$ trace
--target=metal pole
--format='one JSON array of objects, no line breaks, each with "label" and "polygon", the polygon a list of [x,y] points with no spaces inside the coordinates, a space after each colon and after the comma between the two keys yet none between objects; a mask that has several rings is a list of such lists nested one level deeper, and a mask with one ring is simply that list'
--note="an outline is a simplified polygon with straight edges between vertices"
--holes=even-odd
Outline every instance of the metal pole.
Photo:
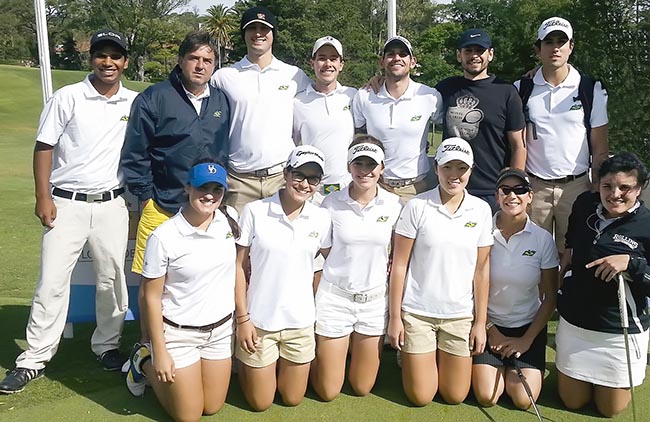
[{"label": "metal pole", "polygon": [[635,401],[635,395],[632,372],[628,329],[629,325],[627,308],[627,304],[625,288],[625,282],[621,273],[618,273],[617,277],[618,285],[618,297],[620,318],[623,331],[626,356],[628,375],[629,381],[634,422],[638,421],[637,420]]},{"label": "metal pole", "polygon": [[396,11],[397,9],[396,4],[396,0],[388,0],[387,11],[387,24],[388,38],[392,37],[397,35],[396,30]]},{"label": "metal pole", "polygon": [[44,105],[52,95],[52,79],[50,61],[50,55],[48,35],[45,8],[45,0],[34,0],[34,6],[37,31],[39,58],[43,101]]}]

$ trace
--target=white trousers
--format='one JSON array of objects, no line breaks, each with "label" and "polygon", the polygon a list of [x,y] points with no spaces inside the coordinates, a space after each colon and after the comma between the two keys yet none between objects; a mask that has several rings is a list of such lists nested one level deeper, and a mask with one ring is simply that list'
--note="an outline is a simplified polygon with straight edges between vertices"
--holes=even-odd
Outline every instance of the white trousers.
[{"label": "white trousers", "polygon": [[42,240],[41,263],[41,275],[35,290],[26,335],[28,347],[16,360],[17,367],[41,370],[56,352],[65,326],[69,304],[71,275],[84,246],[88,242],[96,275],[96,327],[91,340],[92,351],[98,355],[108,350],[118,348],[128,304],[128,297],[124,267],[128,236],[128,211],[124,199],[120,197],[104,202],[91,203],[54,197],[57,213],[53,228],[45,228]]}]

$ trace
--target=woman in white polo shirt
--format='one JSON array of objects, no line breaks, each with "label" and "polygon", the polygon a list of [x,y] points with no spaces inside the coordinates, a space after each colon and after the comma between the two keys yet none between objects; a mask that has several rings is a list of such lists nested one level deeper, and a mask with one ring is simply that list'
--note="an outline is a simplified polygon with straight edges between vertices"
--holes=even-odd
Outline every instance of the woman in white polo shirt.
[{"label": "woman in white polo shirt", "polygon": [[311,375],[312,385],[319,396],[326,401],[333,400],[340,392],[344,381],[348,348],[352,348],[348,378],[352,388],[357,395],[364,396],[370,392],[376,380],[387,322],[387,276],[390,246],[394,227],[402,207],[398,196],[379,187],[378,182],[384,168],[384,154],[382,142],[371,136],[363,135],[353,141],[348,150],[348,169],[352,177],[352,183],[343,189],[327,196],[321,205],[328,210],[332,219],[332,237],[322,246],[330,248],[316,296],[316,357]]},{"label": "woman in white polo shirt", "polygon": [[471,146],[462,138],[448,138],[441,143],[436,154],[436,172],[440,183],[436,188],[418,195],[406,204],[396,225],[393,257],[389,288],[389,309],[390,315],[388,333],[392,346],[401,351],[403,386],[408,399],[416,405],[423,406],[431,402],[437,391],[447,403],[460,403],[466,398],[470,387],[472,358],[471,353],[482,353],[485,345],[486,334],[485,330],[489,281],[489,251],[493,242],[491,208],[486,202],[467,193],[466,188],[474,161]]},{"label": "woman in white polo shirt", "polygon": [[237,217],[234,209],[221,205],[227,186],[226,169],[213,162],[201,162],[190,169],[186,191],[190,199],[177,214],[154,230],[147,242],[143,268],[144,310],[151,339],[151,349],[144,346],[134,349],[126,385],[134,395],[144,394],[143,372],[153,388],[160,403],[175,420],[199,420],[203,414],[214,414],[223,406],[229,384],[231,367],[235,278],[236,238],[240,233],[233,216]]},{"label": "woman in white polo shirt", "polygon": [[[317,190],[323,174],[324,160],[322,152],[313,146],[300,146],[293,149],[283,173],[287,185],[273,196],[247,204],[243,209],[240,220],[241,236],[237,243],[236,316],[237,326],[237,340],[236,355],[242,364],[239,371],[240,383],[246,400],[255,411],[262,411],[271,406],[277,389],[286,405],[297,405],[303,400],[307,385],[310,365],[315,355],[314,327],[315,309],[312,283],[314,258],[330,236],[331,224],[328,211],[308,201]],[[245,273],[250,260],[250,280],[247,288]]]},{"label": "woman in white polo shirt", "polygon": [[473,358],[472,381],[473,391],[479,403],[484,406],[494,406],[504,391],[511,397],[515,407],[526,410],[532,405],[515,370],[515,364],[519,366],[529,385],[534,399],[540,394],[545,366],[545,350],[547,338],[547,323],[555,308],[557,295],[559,258],[553,237],[545,230],[533,223],[529,218],[527,212],[533,199],[532,189],[529,176],[521,170],[508,168],[502,171],[497,180],[496,200],[500,208],[494,218],[494,243],[490,255],[490,286],[488,302],[487,345],[485,352]]}]

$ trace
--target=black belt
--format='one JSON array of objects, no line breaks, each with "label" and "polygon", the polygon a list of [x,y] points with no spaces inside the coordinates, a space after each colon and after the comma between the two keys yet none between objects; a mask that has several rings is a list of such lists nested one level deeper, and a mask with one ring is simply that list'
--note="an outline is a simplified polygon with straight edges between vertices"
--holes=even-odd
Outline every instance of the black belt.
[{"label": "black belt", "polygon": [[214,329],[222,325],[228,321],[232,318],[232,314],[229,314],[220,320],[214,323],[202,326],[181,325],[174,322],[170,320],[163,316],[163,322],[175,328],[193,330],[204,332],[212,331]]},{"label": "black belt", "polygon": [[554,179],[546,179],[542,178],[530,173],[527,173],[532,177],[549,183],[562,184],[567,183],[573,181],[586,175],[587,175],[587,171],[577,175],[571,175],[560,178]]},{"label": "black belt", "polygon": [[88,194],[76,192],[69,191],[65,190],[55,187],[52,191],[52,195],[66,199],[70,199],[75,200],[86,202],[104,202],[109,201],[119,196],[125,192],[125,188],[119,188],[112,191],[108,191],[96,194]]}]

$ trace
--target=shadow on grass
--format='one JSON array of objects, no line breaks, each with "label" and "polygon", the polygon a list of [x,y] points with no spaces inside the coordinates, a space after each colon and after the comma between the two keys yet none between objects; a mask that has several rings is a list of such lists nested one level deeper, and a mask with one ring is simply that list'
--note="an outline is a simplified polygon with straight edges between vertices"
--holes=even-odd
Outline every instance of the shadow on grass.
[{"label": "shadow on grass", "polygon": [[[9,369],[13,369],[15,365],[15,360],[22,350],[16,342],[16,339],[24,339],[26,323],[29,317],[30,307],[25,305],[4,305],[0,307],[0,319],[3,323],[3,327],[0,331],[0,366]],[[4,378],[4,373],[1,374]]]}]

